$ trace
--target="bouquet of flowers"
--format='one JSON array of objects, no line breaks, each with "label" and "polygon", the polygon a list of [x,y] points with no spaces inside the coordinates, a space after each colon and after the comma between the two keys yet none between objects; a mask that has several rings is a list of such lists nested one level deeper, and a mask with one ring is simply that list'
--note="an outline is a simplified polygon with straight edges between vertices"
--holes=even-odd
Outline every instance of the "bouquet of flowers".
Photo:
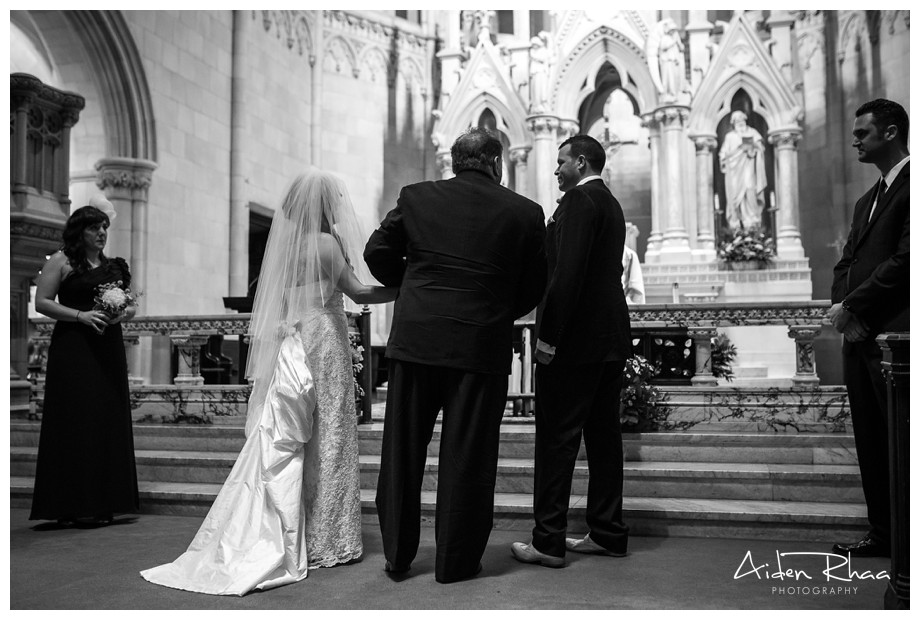
[{"label": "bouquet of flowers", "polygon": [[721,243],[717,254],[721,260],[727,263],[749,261],[764,264],[772,262],[776,255],[773,239],[761,232],[737,234],[730,242]]},{"label": "bouquet of flowers", "polygon": [[632,355],[626,362],[623,379],[623,385],[620,398],[620,415],[621,423],[627,432],[640,432],[659,429],[664,427],[671,408],[665,403],[669,400],[669,396],[651,383],[652,378],[658,374],[659,368],[640,355]]},{"label": "bouquet of flowers", "polygon": [[136,305],[136,298],[130,288],[124,287],[122,279],[117,281],[98,285],[96,289],[96,296],[94,297],[95,305],[93,309],[104,312],[110,320],[115,318],[121,315],[129,305]]}]

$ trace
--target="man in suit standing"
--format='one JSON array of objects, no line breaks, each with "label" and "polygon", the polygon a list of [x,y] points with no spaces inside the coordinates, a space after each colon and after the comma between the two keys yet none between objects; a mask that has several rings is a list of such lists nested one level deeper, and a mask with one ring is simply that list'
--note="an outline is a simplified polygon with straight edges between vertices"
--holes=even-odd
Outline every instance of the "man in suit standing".
[{"label": "man in suit standing", "polygon": [[836,329],[844,335],[843,352],[844,380],[847,388],[859,464],[870,526],[869,534],[856,543],[834,545],[833,552],[846,556],[889,556],[891,532],[887,403],[887,388],[880,366],[882,353],[875,339],[882,332],[909,331],[909,161],[908,142],[909,120],[904,107],[892,101],[878,99],[862,105],[856,112],[853,129],[854,143],[860,162],[875,165],[881,177],[856,203],[850,232],[841,257],[834,269],[832,304],[828,317]]},{"label": "man in suit standing", "polygon": [[[628,528],[622,520],[623,452],[619,413],[619,399],[625,360],[632,354],[629,317],[621,280],[626,229],[623,211],[600,177],[606,158],[604,148],[593,138],[579,134],[563,142],[558,153],[557,181],[564,196],[547,225],[548,289],[537,311],[535,398],[536,434],[534,492],[535,525],[531,544],[513,542],[512,553],[518,561],[562,568],[566,551],[618,556],[627,554]],[[573,471],[583,434],[589,466],[587,510],[588,535],[581,539],[565,538]]]},{"label": "man in suit standing", "polygon": [[546,275],[543,211],[539,205],[500,185],[502,170],[502,143],[486,130],[474,128],[457,138],[451,149],[454,178],[405,186],[395,205],[366,244],[364,257],[374,276],[387,286],[400,286],[387,348],[389,378],[380,469],[376,501],[388,573],[405,573],[416,555],[420,536],[420,496],[428,446],[439,410],[443,409],[438,470],[435,578],[443,584],[475,576],[492,528],[500,426],[505,406],[511,362],[513,321],[535,307],[544,292]]}]

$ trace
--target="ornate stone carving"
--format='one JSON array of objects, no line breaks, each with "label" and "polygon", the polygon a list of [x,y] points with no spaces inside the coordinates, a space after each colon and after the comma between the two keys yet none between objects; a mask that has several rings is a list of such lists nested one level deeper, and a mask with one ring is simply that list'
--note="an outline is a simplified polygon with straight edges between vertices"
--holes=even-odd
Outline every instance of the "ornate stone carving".
[{"label": "ornate stone carving", "polygon": [[692,137],[697,154],[709,154],[715,149],[718,143],[715,137],[709,136],[695,136]]},{"label": "ornate stone carving", "polygon": [[531,149],[531,147],[518,147],[510,149],[509,155],[512,162],[516,165],[526,164],[528,160],[528,156]]},{"label": "ornate stone carving", "polygon": [[819,384],[819,379],[816,373],[814,345],[814,340],[821,332],[821,325],[798,325],[789,327],[789,337],[795,339],[796,349],[796,372],[793,378],[793,384]]},{"label": "ornate stone carving", "polygon": [[772,133],[768,136],[768,142],[779,149],[795,149],[802,135],[800,131],[783,131]]},{"label": "ornate stone carving", "polygon": [[148,189],[151,184],[152,178],[151,171],[143,170],[132,170],[101,167],[101,163],[97,163],[97,175],[96,184],[100,189],[113,188],[121,188],[131,190],[137,189],[142,190]]},{"label": "ornate stone carving", "polygon": [[538,137],[555,137],[560,127],[560,118],[553,116],[547,116],[541,115],[539,116],[528,117],[528,129]]},{"label": "ornate stone carving", "polygon": [[63,222],[57,227],[50,225],[33,222],[11,221],[10,226],[10,233],[11,237],[24,237],[46,241],[60,242],[63,228]]}]

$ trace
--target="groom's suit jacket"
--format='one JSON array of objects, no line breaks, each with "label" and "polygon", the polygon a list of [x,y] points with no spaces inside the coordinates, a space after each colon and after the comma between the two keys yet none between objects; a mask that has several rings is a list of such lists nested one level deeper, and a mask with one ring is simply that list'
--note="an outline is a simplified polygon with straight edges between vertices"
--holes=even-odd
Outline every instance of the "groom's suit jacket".
[{"label": "groom's suit jacket", "polygon": [[539,205],[502,186],[483,172],[466,170],[451,179],[408,185],[401,190],[396,207],[390,211],[366,244],[364,257],[373,275],[386,286],[399,286],[387,349],[388,358],[473,372],[510,373],[513,321],[533,309],[543,295],[546,275],[543,211]]},{"label": "groom's suit jacket", "polygon": [[625,221],[622,208],[601,179],[595,179],[567,191],[547,225],[546,246],[548,265],[548,284],[546,296],[538,308],[536,325],[537,339],[557,348],[552,364],[579,364],[626,360],[631,354],[631,339],[628,309],[621,281],[623,270],[622,260],[625,241]]},{"label": "groom's suit jacket", "polygon": [[850,233],[840,260],[835,267],[832,289],[832,304],[846,300],[853,313],[866,323],[870,331],[869,338],[873,340],[880,333],[887,331],[909,331],[909,207],[909,161],[898,174],[891,187],[880,197],[870,221],[869,215],[878,185],[874,186],[856,202]]}]

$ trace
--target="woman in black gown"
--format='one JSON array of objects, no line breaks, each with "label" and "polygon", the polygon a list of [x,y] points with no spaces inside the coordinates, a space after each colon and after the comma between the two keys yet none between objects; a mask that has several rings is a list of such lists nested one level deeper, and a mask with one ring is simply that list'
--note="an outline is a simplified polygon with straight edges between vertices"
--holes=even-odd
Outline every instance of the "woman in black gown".
[{"label": "woman in black gown", "polygon": [[75,210],[67,221],[63,235],[63,248],[49,258],[38,278],[35,305],[37,311],[56,320],[48,353],[46,384],[31,519],[57,520],[63,527],[83,523],[98,525],[110,524],[114,514],[138,512],[138,499],[126,357],[120,322],[133,317],[137,307],[129,304],[118,317],[94,308],[98,285],[122,281],[122,288],[129,287],[131,277],[126,262],[119,258],[108,259],[103,252],[110,220],[104,212],[91,205]]}]

